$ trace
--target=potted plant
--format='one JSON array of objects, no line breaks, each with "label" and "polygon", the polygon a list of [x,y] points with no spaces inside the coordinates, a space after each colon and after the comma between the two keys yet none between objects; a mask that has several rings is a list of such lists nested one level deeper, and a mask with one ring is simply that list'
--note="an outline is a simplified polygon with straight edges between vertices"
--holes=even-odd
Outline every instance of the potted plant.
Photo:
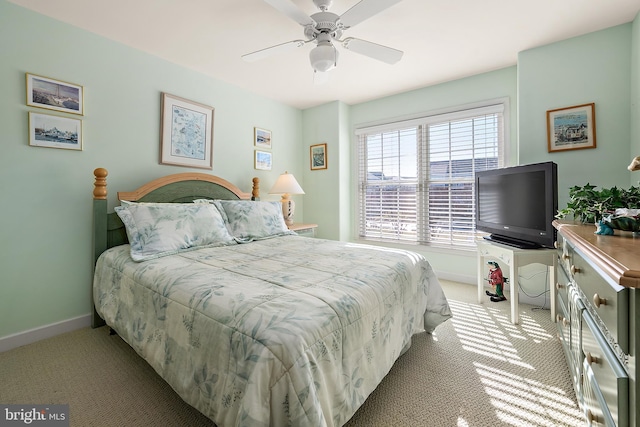
[{"label": "potted plant", "polygon": [[570,215],[575,220],[584,223],[595,223],[601,220],[604,216],[614,213],[616,209],[626,208],[629,209],[636,209],[640,208],[640,187],[631,187],[627,190],[614,187],[597,190],[597,187],[588,183],[583,186],[574,186],[570,188],[569,195],[569,200],[566,207],[558,211],[557,218],[564,218]]}]

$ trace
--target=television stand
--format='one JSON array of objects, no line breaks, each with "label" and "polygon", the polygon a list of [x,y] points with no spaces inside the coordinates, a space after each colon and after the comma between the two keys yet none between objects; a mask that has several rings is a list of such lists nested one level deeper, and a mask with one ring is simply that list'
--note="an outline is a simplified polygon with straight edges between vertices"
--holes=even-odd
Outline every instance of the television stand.
[{"label": "television stand", "polygon": [[[519,318],[518,304],[519,294],[519,286],[517,274],[520,267],[530,264],[537,263],[546,265],[549,269],[549,279],[550,289],[555,282],[555,268],[557,256],[555,249],[526,249],[510,246],[495,242],[491,240],[484,239],[476,241],[478,262],[477,268],[478,290],[478,303],[482,303],[487,298],[484,291],[485,285],[487,258],[493,258],[498,260],[502,264],[508,265],[509,269],[508,273],[503,271],[504,275],[509,278],[511,313],[511,320],[513,324],[519,324]],[[554,292],[550,292],[551,298],[550,304],[552,321],[555,321],[555,309],[556,305]]]}]

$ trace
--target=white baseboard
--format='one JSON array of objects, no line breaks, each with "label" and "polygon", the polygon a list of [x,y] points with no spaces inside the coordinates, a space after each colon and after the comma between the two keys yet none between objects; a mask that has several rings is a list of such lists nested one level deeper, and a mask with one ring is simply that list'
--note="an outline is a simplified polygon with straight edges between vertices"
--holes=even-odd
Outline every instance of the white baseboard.
[{"label": "white baseboard", "polygon": [[84,315],[36,328],[22,332],[10,335],[0,338],[0,353],[9,350],[29,344],[64,333],[69,332],[92,325],[91,324],[91,314]]},{"label": "white baseboard", "polygon": [[469,276],[453,273],[447,272],[443,272],[435,271],[437,277],[441,279],[456,282],[473,285],[477,285],[477,278],[474,276]]}]

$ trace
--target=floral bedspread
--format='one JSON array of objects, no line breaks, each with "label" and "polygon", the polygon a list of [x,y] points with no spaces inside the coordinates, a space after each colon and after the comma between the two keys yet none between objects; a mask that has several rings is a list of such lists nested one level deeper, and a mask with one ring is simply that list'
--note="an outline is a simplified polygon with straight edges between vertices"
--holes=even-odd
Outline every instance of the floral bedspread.
[{"label": "floral bedspread", "polygon": [[98,259],[94,281],[94,297],[96,309],[106,322],[162,376],[184,400],[210,418],[219,426],[340,426],[346,423],[389,371],[397,358],[410,347],[411,335],[425,330],[429,332],[451,316],[448,304],[436,277],[427,261],[420,255],[406,251],[296,236],[284,236],[245,244],[197,250],[137,263],[131,260],[128,244],[110,249]]}]

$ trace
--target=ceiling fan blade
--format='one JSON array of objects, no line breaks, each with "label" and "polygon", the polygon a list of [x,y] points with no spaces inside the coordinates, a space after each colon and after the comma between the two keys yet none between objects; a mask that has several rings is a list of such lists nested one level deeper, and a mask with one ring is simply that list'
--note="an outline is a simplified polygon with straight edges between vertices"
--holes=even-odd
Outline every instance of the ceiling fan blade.
[{"label": "ceiling fan blade", "polygon": [[402,51],[356,38],[348,38],[341,42],[343,47],[349,50],[389,64],[395,64],[404,56]]},{"label": "ceiling fan blade", "polygon": [[350,9],[340,16],[340,21],[345,28],[350,28],[384,10],[403,0],[362,0]]},{"label": "ceiling fan blade", "polygon": [[329,79],[329,72],[323,72],[315,71],[314,69],[314,84],[317,85],[321,85],[327,83]]},{"label": "ceiling fan blade", "polygon": [[311,25],[313,26],[317,25],[313,19],[303,12],[294,4],[289,0],[263,0],[267,3],[303,26]]},{"label": "ceiling fan blade", "polygon": [[289,42],[288,42],[277,45],[263,49],[250,53],[242,55],[242,59],[248,62],[252,62],[266,58],[270,56],[291,50],[303,46],[306,42],[302,40],[294,40]]}]

